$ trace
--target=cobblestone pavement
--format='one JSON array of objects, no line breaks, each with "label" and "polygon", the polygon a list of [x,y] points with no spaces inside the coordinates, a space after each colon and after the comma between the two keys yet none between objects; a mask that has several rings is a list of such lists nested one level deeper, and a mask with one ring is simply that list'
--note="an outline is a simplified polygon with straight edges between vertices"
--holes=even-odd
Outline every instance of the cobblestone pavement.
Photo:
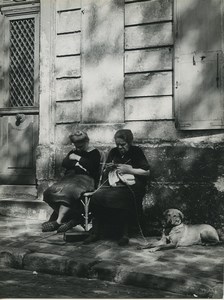
[{"label": "cobblestone pavement", "polygon": [[0,298],[187,298],[183,295],[157,290],[138,288],[125,285],[121,285],[104,281],[92,279],[83,279],[70,276],[51,275],[23,270],[9,269],[0,269]]},{"label": "cobblestone pavement", "polygon": [[[119,247],[116,242],[107,240],[97,242],[86,246],[82,242],[66,243],[63,239],[63,235],[54,233],[41,233],[41,221],[0,216],[0,266],[2,267],[0,277],[0,297],[7,298],[39,298],[54,297],[84,298],[174,298],[178,294],[183,296],[178,298],[208,298],[223,299],[223,280],[224,244],[216,246],[205,247],[196,245],[191,247],[179,248],[166,251],[160,251],[153,253],[149,253],[148,249],[140,251],[136,250],[136,246],[143,242],[141,237],[132,238],[129,245],[125,247]],[[4,273],[5,268],[13,267],[18,274],[28,274],[27,278],[20,279],[10,273]],[[55,285],[44,285],[48,278],[52,278]],[[59,277],[52,277],[46,274],[57,274]],[[157,237],[147,237],[149,242]],[[71,294],[62,295],[69,290]],[[80,289],[81,282],[84,283]],[[36,271],[38,275],[34,276]],[[27,292],[27,295],[22,294]]]}]

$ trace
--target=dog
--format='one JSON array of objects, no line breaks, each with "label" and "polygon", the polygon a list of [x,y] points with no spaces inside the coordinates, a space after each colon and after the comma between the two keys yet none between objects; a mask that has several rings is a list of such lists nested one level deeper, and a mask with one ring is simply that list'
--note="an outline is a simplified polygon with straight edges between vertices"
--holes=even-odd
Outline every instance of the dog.
[{"label": "dog", "polygon": [[158,241],[154,243],[150,243],[142,246],[139,246],[138,249],[150,249],[149,252],[153,252],[161,250],[170,249],[179,247],[183,247],[195,245],[217,245],[220,241],[219,236],[215,228],[210,225],[206,224],[191,225],[187,225],[183,223],[184,215],[180,210],[176,209],[168,209],[163,213],[165,222],[165,227],[163,231],[162,238]]}]

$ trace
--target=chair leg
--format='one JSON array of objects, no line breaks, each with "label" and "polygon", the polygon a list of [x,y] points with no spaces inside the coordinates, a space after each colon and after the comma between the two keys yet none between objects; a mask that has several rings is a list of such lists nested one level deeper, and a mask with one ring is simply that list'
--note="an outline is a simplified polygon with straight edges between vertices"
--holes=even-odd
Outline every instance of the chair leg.
[{"label": "chair leg", "polygon": [[85,231],[88,231],[89,227],[89,209],[90,197],[88,196],[84,196],[84,202],[82,201],[83,206],[84,204],[84,221],[85,219],[84,227]]}]

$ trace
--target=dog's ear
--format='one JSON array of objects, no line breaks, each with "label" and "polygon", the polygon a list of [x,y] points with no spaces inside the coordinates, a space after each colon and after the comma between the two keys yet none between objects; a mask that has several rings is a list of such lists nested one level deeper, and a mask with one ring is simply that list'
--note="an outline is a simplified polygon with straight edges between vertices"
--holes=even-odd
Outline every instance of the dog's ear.
[{"label": "dog's ear", "polygon": [[185,219],[184,218],[184,215],[180,210],[179,213],[181,220]]}]

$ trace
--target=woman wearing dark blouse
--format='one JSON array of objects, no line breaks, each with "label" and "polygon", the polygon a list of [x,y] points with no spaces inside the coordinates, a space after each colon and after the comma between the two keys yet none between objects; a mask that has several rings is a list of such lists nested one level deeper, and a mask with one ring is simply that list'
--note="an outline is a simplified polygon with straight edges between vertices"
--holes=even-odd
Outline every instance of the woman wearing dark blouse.
[{"label": "woman wearing dark blouse", "polygon": [[100,154],[97,149],[90,147],[89,143],[89,139],[86,133],[82,131],[78,131],[70,136],[70,141],[74,144],[75,148],[69,152],[62,162],[62,166],[66,169],[64,178],[54,184],[45,191],[43,200],[53,209],[53,213],[49,221],[42,224],[42,231],[45,232],[51,231],[64,232],[76,225],[81,223],[82,205],[80,201],[80,196],[87,191],[91,191],[95,189],[99,179]]},{"label": "woman wearing dark blouse", "polygon": [[118,244],[122,246],[128,244],[129,240],[128,235],[128,222],[130,225],[130,217],[133,216],[138,217],[142,210],[142,199],[145,193],[145,189],[147,182],[147,177],[149,174],[149,166],[146,158],[142,150],[138,147],[132,145],[133,137],[131,130],[126,129],[115,132],[115,142],[117,147],[112,149],[109,153],[106,163],[106,167],[103,178],[103,184],[93,195],[90,203],[92,211],[94,217],[92,234],[85,240],[85,243],[89,243],[98,240],[100,237],[100,231],[111,216],[114,221],[112,222],[119,224],[120,238],[119,236]]}]

